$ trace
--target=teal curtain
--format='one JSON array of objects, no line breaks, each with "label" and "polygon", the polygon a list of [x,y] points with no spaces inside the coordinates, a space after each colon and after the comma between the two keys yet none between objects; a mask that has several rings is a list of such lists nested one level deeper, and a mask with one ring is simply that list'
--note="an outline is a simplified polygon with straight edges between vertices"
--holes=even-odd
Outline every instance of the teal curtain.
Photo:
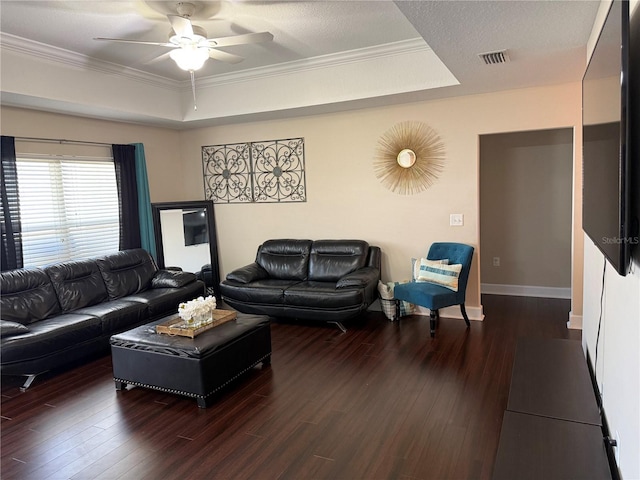
[{"label": "teal curtain", "polygon": [[135,149],[135,159],[136,177],[138,193],[138,207],[140,226],[141,247],[150,253],[157,262],[157,257],[153,221],[147,172],[144,148],[143,143],[134,143]]}]

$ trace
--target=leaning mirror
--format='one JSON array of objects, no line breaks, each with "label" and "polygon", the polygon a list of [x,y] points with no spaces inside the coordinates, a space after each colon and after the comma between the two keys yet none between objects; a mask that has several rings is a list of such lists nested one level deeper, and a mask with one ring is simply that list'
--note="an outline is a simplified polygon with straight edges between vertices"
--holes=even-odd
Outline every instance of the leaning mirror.
[{"label": "leaning mirror", "polygon": [[155,236],[159,268],[179,267],[184,271],[192,272],[205,282],[208,292],[216,296],[217,302],[221,301],[219,289],[220,282],[216,232],[213,205],[213,201],[189,201],[182,202],[153,203],[152,208],[154,223]]}]

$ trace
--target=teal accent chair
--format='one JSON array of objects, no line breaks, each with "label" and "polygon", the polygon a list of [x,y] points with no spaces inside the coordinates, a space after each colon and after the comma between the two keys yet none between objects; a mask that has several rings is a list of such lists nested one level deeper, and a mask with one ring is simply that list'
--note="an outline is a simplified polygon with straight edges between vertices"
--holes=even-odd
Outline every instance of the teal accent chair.
[{"label": "teal accent chair", "polygon": [[[406,301],[430,309],[430,331],[432,338],[435,334],[436,324],[439,317],[439,309],[455,305],[460,305],[461,312],[468,328],[470,323],[464,306],[466,290],[474,249],[473,247],[465,244],[446,242],[432,243],[426,258],[430,260],[448,259],[450,265],[461,264],[462,268],[459,276],[457,292],[443,286],[426,282],[413,282],[397,285],[394,290],[394,297],[396,301],[396,309],[399,309],[400,301]],[[400,314],[397,310],[397,319]]]}]

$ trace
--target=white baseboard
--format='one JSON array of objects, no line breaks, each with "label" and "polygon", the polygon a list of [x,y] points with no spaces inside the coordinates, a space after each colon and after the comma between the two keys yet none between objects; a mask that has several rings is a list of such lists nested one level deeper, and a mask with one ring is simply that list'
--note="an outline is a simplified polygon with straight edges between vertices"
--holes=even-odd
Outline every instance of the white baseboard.
[{"label": "white baseboard", "polygon": [[[439,310],[440,317],[450,318],[463,319],[459,306],[457,304],[456,306],[446,307]],[[477,307],[466,306],[465,309],[470,320],[480,321],[484,320],[483,308],[481,305]],[[430,316],[430,310],[424,307],[416,306],[414,313],[416,315],[421,315]]]},{"label": "white baseboard", "polygon": [[567,323],[567,328],[570,329],[577,329],[582,330],[583,320],[583,319],[582,315],[574,315],[571,310],[569,313],[569,319]]},{"label": "white baseboard", "polygon": [[515,285],[491,284],[483,283],[481,285],[481,294],[491,294],[515,296],[570,299],[571,297],[571,288],[535,286]]}]

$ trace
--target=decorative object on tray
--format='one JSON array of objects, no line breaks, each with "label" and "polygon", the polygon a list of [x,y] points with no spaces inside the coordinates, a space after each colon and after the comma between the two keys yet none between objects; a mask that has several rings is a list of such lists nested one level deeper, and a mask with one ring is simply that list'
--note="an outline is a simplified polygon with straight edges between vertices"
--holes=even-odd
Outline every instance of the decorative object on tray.
[{"label": "decorative object on tray", "polygon": [[412,121],[406,121],[395,125],[384,133],[379,139],[374,164],[374,169],[376,176],[384,186],[394,192],[404,195],[418,193],[432,185],[438,177],[443,168],[445,156],[444,146],[438,134],[430,127],[422,122]]},{"label": "decorative object on tray", "polygon": [[217,309],[211,312],[209,321],[198,326],[190,325],[183,319],[178,316],[173,316],[163,323],[156,325],[156,333],[183,336],[193,338],[202,333],[210,329],[235,319],[237,316],[237,312]]},{"label": "decorative object on tray", "polygon": [[181,319],[185,321],[186,325],[197,328],[212,321],[212,313],[216,306],[216,298],[212,296],[208,296],[205,298],[201,296],[195,299],[185,302],[180,303],[178,309],[178,314]]}]

